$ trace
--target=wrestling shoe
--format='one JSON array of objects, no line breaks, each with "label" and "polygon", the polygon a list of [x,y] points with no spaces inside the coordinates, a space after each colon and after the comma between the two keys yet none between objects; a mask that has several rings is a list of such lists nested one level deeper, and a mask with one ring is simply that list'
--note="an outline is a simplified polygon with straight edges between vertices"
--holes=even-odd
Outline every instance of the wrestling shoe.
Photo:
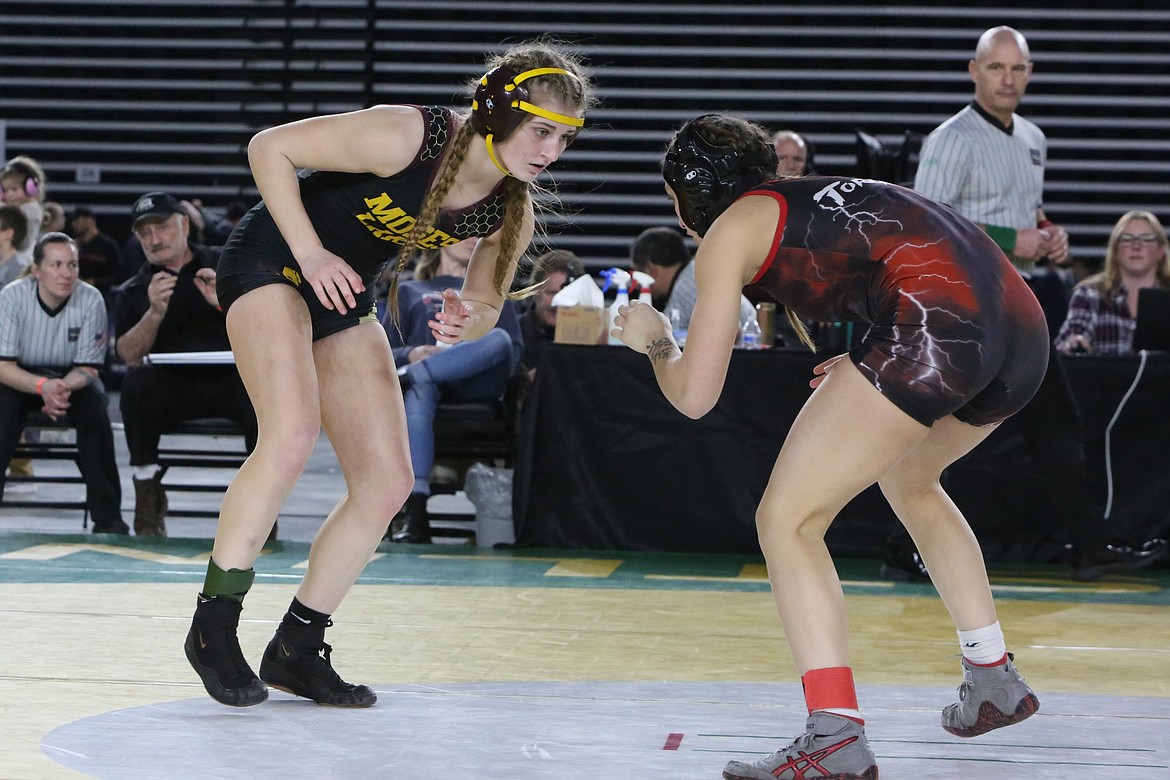
[{"label": "wrestling shoe", "polygon": [[730,761],[722,772],[725,780],[878,780],[878,770],[875,757],[869,747],[863,726],[855,721],[826,712],[814,712],[807,720],[805,733],[798,737],[790,746],[767,757],[751,763]]},{"label": "wrestling shoe", "polygon": [[1039,708],[1039,700],[1013,665],[1014,656],[1010,654],[1003,665],[988,667],[973,666],[967,659],[963,658],[964,678],[958,689],[959,702],[946,706],[942,713],[941,720],[943,730],[960,737],[975,737],[992,730],[1017,723],[1033,715]]},{"label": "wrestling shoe", "polygon": [[237,628],[243,603],[229,598],[207,598],[200,594],[194,618],[184,646],[187,658],[212,698],[225,705],[241,707],[258,704],[268,699],[268,691],[244,658],[237,637]]},{"label": "wrestling shoe", "polygon": [[260,678],[271,687],[330,706],[361,708],[373,706],[377,698],[375,692],[366,685],[354,685],[344,682],[331,666],[330,658],[332,647],[323,641],[324,625],[311,636],[297,636],[278,630],[265,651],[260,668]]}]

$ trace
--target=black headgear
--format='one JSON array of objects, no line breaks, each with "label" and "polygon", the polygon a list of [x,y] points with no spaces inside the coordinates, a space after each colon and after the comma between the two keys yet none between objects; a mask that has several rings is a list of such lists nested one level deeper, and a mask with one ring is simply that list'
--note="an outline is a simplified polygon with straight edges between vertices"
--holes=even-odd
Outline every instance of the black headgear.
[{"label": "black headgear", "polygon": [[522,84],[528,79],[545,75],[564,75],[573,78],[573,74],[565,69],[553,67],[529,69],[518,74],[502,66],[491,70],[481,78],[473,99],[471,120],[476,131],[486,139],[489,155],[500,170],[507,174],[507,170],[498,160],[493,147],[493,140],[503,141],[525,118],[526,113],[576,127],[584,126],[584,118],[556,113],[530,103],[529,89]]},{"label": "black headgear", "polygon": [[778,157],[770,144],[757,153],[743,154],[730,147],[714,145],[705,140],[693,127],[696,122],[712,115],[704,115],[688,122],[678,131],[668,150],[663,163],[663,177],[675,194],[683,222],[697,234],[703,236],[718,216],[738,197],[768,178],[766,174],[752,173],[752,169],[759,167],[768,172],[775,172]]}]

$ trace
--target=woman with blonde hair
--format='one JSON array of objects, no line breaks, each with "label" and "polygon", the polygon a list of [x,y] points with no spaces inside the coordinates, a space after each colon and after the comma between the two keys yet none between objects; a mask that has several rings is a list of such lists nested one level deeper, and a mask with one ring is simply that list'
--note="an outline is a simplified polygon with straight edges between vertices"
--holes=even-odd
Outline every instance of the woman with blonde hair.
[{"label": "woman with blonde hair", "polygon": [[[236,362],[257,413],[259,441],[226,492],[208,571],[184,649],[212,698],[234,707],[258,704],[268,697],[266,684],[331,706],[368,707],[377,699],[370,687],[345,683],[332,668],[323,632],[414,485],[404,408],[388,340],[375,315],[374,281],[392,255],[401,271],[417,252],[479,237],[460,291],[445,289],[442,307],[430,325],[436,341],[448,344],[481,337],[494,328],[520,257],[527,248],[535,227],[532,192],[535,181],[577,135],[593,96],[580,59],[545,40],[512,46],[489,61],[487,73],[475,83],[470,113],[462,115],[437,106],[383,105],[344,114],[311,118],[261,131],[248,145],[249,161],[263,200],[240,221],[226,244],[215,281]],[[243,599],[255,576],[252,567],[287,495],[306,466],[322,426],[336,451],[348,491],[324,521],[311,549],[307,572],[256,673],[244,658],[236,634]],[[388,300],[396,301],[396,276]]]},{"label": "woman with blonde hair", "polygon": [[1158,218],[1150,211],[1130,210],[1118,220],[1110,235],[1103,270],[1081,281],[1074,290],[1070,300],[1068,314],[1055,340],[1057,350],[1067,354],[1088,353],[1100,355],[1124,355],[1132,353],[1138,301],[1138,290],[1151,287],[1170,288],[1170,257],[1167,252],[1167,234]]}]

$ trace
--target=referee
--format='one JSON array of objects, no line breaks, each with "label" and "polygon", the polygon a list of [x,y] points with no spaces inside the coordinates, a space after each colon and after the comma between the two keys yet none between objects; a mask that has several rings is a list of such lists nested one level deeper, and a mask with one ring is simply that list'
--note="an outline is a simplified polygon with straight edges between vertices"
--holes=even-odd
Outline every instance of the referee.
[{"label": "referee", "polygon": [[[63,419],[76,429],[81,471],[87,490],[87,502],[95,533],[128,534],[128,528],[121,518],[121,491],[105,391],[98,378],[107,354],[107,316],[103,297],[95,287],[80,281],[77,243],[63,233],[53,231],[41,237],[34,246],[33,261],[24,275],[0,290],[0,464],[8,466],[30,411],[41,411],[56,421]],[[4,472],[0,468],[0,496],[4,487]]]},{"label": "referee", "polygon": [[[983,32],[967,69],[976,89],[973,102],[934,130],[923,143],[914,189],[981,225],[1026,279],[1047,314],[1050,334],[1057,333],[1067,310],[1067,291],[1050,265],[1063,266],[1069,261],[1067,231],[1047,219],[1041,206],[1047,148],[1045,135],[1037,126],[1015,113],[1033,71],[1029,48],[1023,34],[1002,25]],[[1050,346],[1047,373],[1032,401],[1013,419],[1033,457],[1037,485],[1046,493],[1055,515],[1046,519],[1051,530],[1066,537],[1071,549],[1071,577],[1079,582],[1145,567],[1167,553],[1166,541],[1157,538],[1135,543],[1117,538],[1089,484],[1079,413],[1059,359]],[[890,538],[883,574],[891,578],[927,579],[928,575],[911,541],[900,528]]]}]

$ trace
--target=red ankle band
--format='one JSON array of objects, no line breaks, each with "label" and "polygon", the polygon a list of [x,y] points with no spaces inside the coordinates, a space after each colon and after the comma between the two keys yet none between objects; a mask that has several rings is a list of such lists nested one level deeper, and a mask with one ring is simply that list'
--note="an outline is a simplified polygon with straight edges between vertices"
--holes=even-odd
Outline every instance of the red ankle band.
[{"label": "red ankle band", "polygon": [[1006,652],[1003,657],[996,661],[991,663],[982,664],[969,661],[968,663],[973,666],[985,668],[989,668],[1006,665],[1008,658]]},{"label": "red ankle band", "polygon": [[831,667],[809,670],[802,678],[806,702],[810,714],[816,710],[835,709],[858,710],[858,705],[851,667]]}]

